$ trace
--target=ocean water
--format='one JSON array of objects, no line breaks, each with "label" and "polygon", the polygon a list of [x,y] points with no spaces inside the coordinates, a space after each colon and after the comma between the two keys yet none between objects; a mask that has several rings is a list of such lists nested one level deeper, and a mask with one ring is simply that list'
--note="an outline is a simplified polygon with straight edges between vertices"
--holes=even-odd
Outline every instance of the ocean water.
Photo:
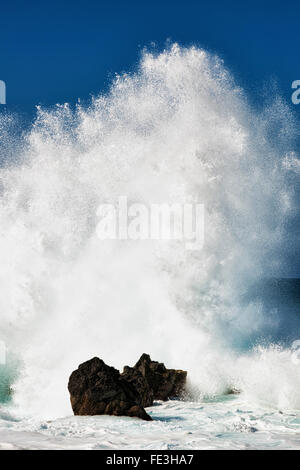
[{"label": "ocean water", "polygon": [[[0,363],[0,399],[0,447],[5,448],[155,448],[159,449],[208,448],[299,448],[300,391],[300,363],[296,341],[300,339],[299,302],[299,281],[281,279],[289,270],[298,243],[297,239],[299,163],[296,143],[298,124],[288,106],[276,94],[255,110],[220,59],[196,47],[182,48],[175,44],[161,53],[145,52],[135,73],[116,76],[108,94],[94,97],[91,103],[72,107],[67,104],[50,109],[38,108],[36,120],[30,128],[21,128],[17,116],[3,114],[0,118],[0,286]],[[134,364],[144,351],[170,367],[186,369],[188,373],[188,395],[185,400],[158,403],[149,411],[155,420],[147,424],[134,419],[109,417],[72,417],[67,387],[69,374],[81,363],[95,355],[117,368]],[[115,203],[121,195],[144,205],[196,201],[205,206],[205,242],[202,250],[190,252],[182,242],[117,240],[101,241],[97,236],[97,210],[100,204]],[[239,390],[240,395],[226,395],[231,388]]]},{"label": "ocean water", "polygon": [[208,450],[229,449],[235,450],[252,449],[268,450],[281,449],[300,449],[300,414],[294,411],[285,412],[266,407],[254,406],[241,397],[233,396],[225,396],[200,402],[178,401],[158,402],[152,407],[147,409],[154,421],[146,422],[135,418],[102,416],[92,417],[79,417],[69,416],[52,420],[18,417],[2,412],[0,422],[0,450],[44,449],[53,450],[61,449],[74,450],[141,450],[145,449],[162,450],[204,449]]}]

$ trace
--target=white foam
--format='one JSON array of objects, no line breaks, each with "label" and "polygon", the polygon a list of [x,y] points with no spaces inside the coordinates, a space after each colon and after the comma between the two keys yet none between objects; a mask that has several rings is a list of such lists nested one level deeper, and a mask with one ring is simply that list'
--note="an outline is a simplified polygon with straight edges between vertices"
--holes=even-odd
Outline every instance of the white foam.
[{"label": "white foam", "polygon": [[[14,403],[20,410],[38,416],[57,417],[71,413],[66,386],[70,372],[85,360],[96,355],[115,367],[134,363],[143,351],[170,366],[186,368],[197,396],[224,392],[230,386],[240,386],[257,401],[269,394],[274,406],[299,407],[299,368],[288,361],[288,353],[269,349],[263,354],[236,351],[235,342],[247,344],[277,328],[276,317],[271,317],[257,304],[241,305],[240,298],[251,283],[261,277],[276,275],[282,262],[281,254],[286,235],[284,223],[295,208],[293,192],[287,181],[286,173],[292,170],[291,165],[283,164],[292,124],[285,106],[278,99],[266,114],[252,111],[245,97],[219,59],[197,48],[181,48],[176,44],[159,55],[144,54],[137,74],[118,76],[108,95],[95,98],[89,107],[78,106],[74,113],[67,104],[50,111],[39,109],[37,120],[26,136],[18,163],[0,170],[2,190],[0,205],[1,246],[0,292],[1,334],[9,347],[22,361],[21,376],[14,386]],[[184,244],[119,241],[102,242],[96,237],[97,209],[100,203],[115,202],[120,195],[126,195],[131,202],[186,202],[191,195],[206,208],[205,247],[201,252],[187,252]],[[268,138],[273,123],[282,130],[277,133],[278,146]]]}]

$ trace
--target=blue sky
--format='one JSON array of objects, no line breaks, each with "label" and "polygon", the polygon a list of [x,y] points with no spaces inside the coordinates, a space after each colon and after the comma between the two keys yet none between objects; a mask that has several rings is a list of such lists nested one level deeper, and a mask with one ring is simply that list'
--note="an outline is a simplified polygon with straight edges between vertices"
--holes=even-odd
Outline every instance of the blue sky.
[{"label": "blue sky", "polygon": [[296,1],[252,1],[241,2],[235,1],[157,0],[63,1],[13,1],[0,3],[0,79],[7,83],[7,108],[16,111],[32,113],[36,104],[52,105],[59,102],[76,102],[78,98],[85,99],[107,88],[115,73],[133,70],[144,47],[156,42],[158,49],[162,48],[168,39],[184,45],[196,44],[219,54],[233,73],[238,83],[246,89],[251,99],[260,101],[260,95],[271,80],[277,80],[281,93],[290,101],[292,80],[300,79],[299,45],[300,41],[300,3]]}]

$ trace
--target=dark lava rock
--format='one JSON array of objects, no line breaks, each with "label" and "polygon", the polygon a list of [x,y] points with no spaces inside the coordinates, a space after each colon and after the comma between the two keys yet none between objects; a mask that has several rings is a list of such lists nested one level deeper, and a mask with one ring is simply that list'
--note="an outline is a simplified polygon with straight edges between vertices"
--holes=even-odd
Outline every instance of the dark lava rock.
[{"label": "dark lava rock", "polygon": [[143,354],[134,367],[125,366],[122,374],[114,368],[106,365],[100,358],[94,358],[80,365],[70,376],[68,387],[70,394],[72,408],[75,415],[110,415],[138,417],[145,420],[152,420],[143,407],[152,406],[154,400],[166,400],[170,398],[177,398],[181,396],[185,388],[187,372],[181,370],[167,369],[164,364],[151,360],[149,355]]},{"label": "dark lava rock", "polygon": [[108,415],[137,417],[146,420],[152,419],[145,411],[141,403],[141,398],[138,392],[130,381],[126,381],[120,374],[118,370],[108,366],[100,358],[94,358],[80,365],[78,369],[73,372],[70,377],[68,387],[70,394],[73,411],[75,415],[100,415],[104,414]]},{"label": "dark lava rock", "polygon": [[234,387],[229,387],[224,393],[224,395],[236,395],[241,393],[242,392]]},{"label": "dark lava rock", "polygon": [[140,371],[133,367],[125,366],[122,374],[121,375],[126,381],[132,384],[139,394],[141,406],[146,407],[152,406],[154,397],[153,391],[150,387],[147,380]]},{"label": "dark lava rock", "polygon": [[127,366],[124,369],[122,376],[136,388],[141,397],[141,402],[142,406],[150,406],[153,404],[153,400],[161,400],[165,401],[169,398],[178,398],[183,394],[186,383],[187,372],[182,370],[167,369],[163,363],[152,361],[149,355],[143,354],[135,366],[131,368]]}]

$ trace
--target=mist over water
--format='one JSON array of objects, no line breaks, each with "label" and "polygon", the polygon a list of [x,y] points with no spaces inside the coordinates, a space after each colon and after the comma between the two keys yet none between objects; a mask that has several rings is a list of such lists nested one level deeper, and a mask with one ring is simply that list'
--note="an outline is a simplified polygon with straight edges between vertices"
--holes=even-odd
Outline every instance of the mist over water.
[{"label": "mist over water", "polygon": [[[278,97],[259,113],[250,107],[244,94],[219,59],[198,48],[181,48],[176,44],[160,54],[144,53],[136,74],[117,76],[108,95],[96,97],[89,106],[77,105],[75,112],[67,104],[51,110],[38,109],[36,121],[18,144],[10,139],[8,131],[2,132],[2,153],[16,155],[0,169],[0,259],[0,286],[1,337],[7,344],[9,357],[18,363],[18,378],[13,381],[13,403],[21,412],[46,417],[64,416],[71,413],[67,388],[68,377],[78,364],[96,355],[115,367],[134,364],[143,351],[169,366],[188,369],[191,390],[195,400],[207,395],[222,394],[231,387],[241,389],[252,401],[282,408],[300,408],[300,367],[291,360],[290,342],[297,338],[300,320],[294,315],[285,323],[285,312],[265,306],[258,297],[249,295],[249,287],[263,279],[281,276],[286,244],[294,243],[287,228],[296,215],[297,204],[291,178],[295,178],[299,161],[293,147],[296,125],[287,107]],[[205,245],[202,251],[187,251],[184,242],[122,241],[100,241],[96,234],[97,209],[100,204],[116,202],[124,194],[133,203],[185,203],[192,200],[205,204]]]}]

